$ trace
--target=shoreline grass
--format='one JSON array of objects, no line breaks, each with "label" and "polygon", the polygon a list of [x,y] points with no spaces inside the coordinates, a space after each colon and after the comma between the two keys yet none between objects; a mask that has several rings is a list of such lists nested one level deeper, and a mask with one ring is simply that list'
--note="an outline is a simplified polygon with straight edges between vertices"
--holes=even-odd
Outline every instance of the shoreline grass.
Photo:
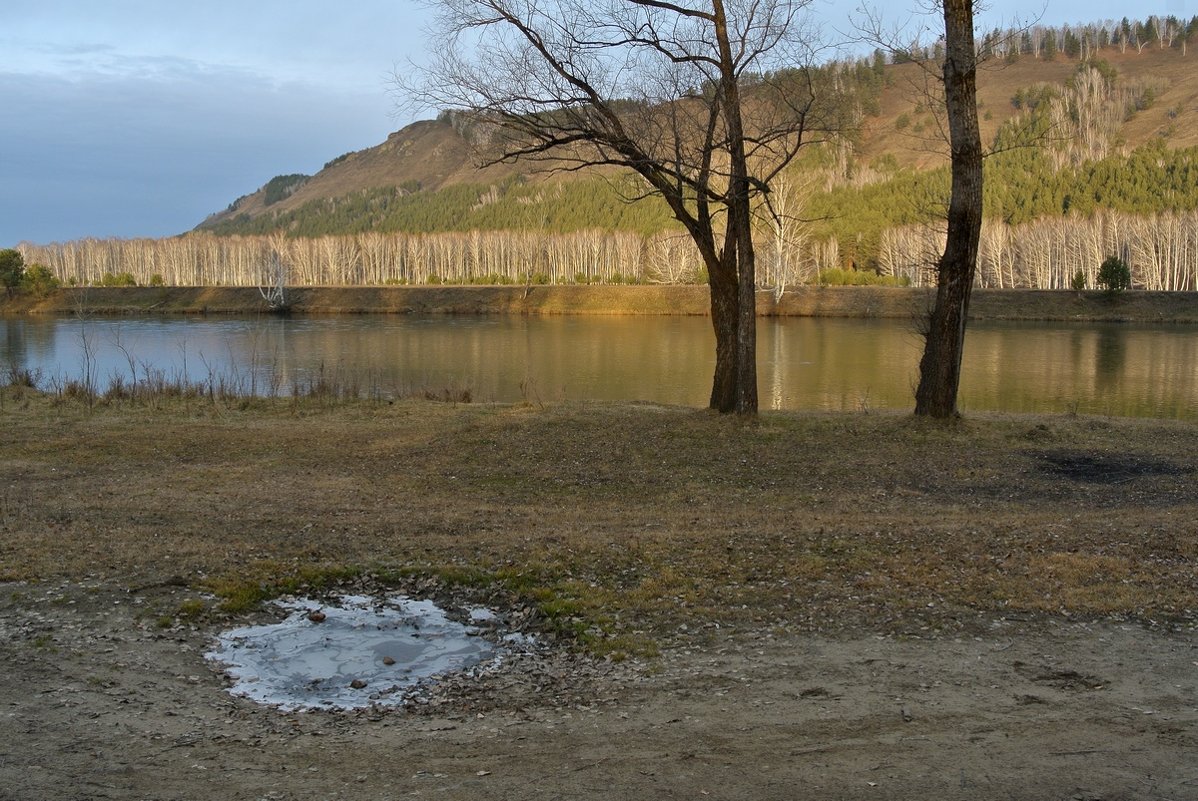
[{"label": "shoreline grass", "polygon": [[625,653],[652,643],[699,636],[713,626],[755,630],[887,632],[921,637],[985,627],[996,618],[1111,617],[1186,628],[1198,625],[1198,427],[1187,423],[1066,416],[980,415],[942,426],[901,414],[765,413],[752,422],[691,409],[627,403],[473,404],[296,398],[288,403],[200,404],[165,398],[154,407],[117,397],[95,406],[18,387],[2,389],[0,575],[4,580],[98,579],[126,586],[169,579],[243,598],[245,605],[320,577],[424,578],[441,584],[480,586],[536,608],[550,626],[600,653]]},{"label": "shoreline grass", "polygon": [[470,403],[474,400],[471,388],[458,386],[406,388],[385,385],[376,373],[321,367],[315,374],[285,383],[276,366],[260,381],[254,371],[211,371],[202,379],[189,378],[180,371],[171,372],[143,363],[139,366],[131,359],[128,364],[131,374],[111,373],[104,383],[88,369],[79,378],[47,377],[40,370],[11,366],[0,380],[7,379],[7,388],[0,384],[0,412],[6,399],[23,400],[26,391],[47,397],[54,405],[74,400],[91,409],[98,405],[124,404],[157,408],[175,401],[199,401],[243,409],[256,404],[277,405],[280,400],[297,404],[302,401],[331,405],[355,402],[392,403],[396,400],[419,399],[449,403]]},{"label": "shoreline grass", "polygon": [[[479,286],[452,286],[288,287],[289,312],[299,315],[362,314],[673,315],[707,316],[710,312],[710,296],[706,285]],[[971,319],[1022,321],[1133,322],[1156,324],[1198,324],[1198,293],[1131,291],[1113,296],[1102,291],[986,289],[973,292],[970,308]],[[105,315],[257,315],[274,313],[256,287],[79,287],[54,290],[44,296],[0,294],[0,314]],[[913,319],[925,312],[930,300],[929,289],[897,287],[800,285],[787,290],[780,299],[765,289],[757,293],[759,316],[833,317]]]}]

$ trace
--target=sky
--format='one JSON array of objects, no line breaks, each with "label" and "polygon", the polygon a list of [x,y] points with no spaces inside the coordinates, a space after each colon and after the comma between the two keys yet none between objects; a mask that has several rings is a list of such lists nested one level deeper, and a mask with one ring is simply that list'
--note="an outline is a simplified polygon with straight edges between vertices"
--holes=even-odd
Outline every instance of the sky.
[{"label": "sky", "polygon": [[[413,0],[354,0],[338,4],[314,0],[204,0],[0,0],[0,249],[23,241],[45,243],[89,237],[162,237],[185,232],[278,174],[313,173],[338,155],[378,144],[412,119],[397,113],[391,75],[423,57],[427,9]],[[1046,25],[1159,13],[1188,17],[1198,12],[1198,0],[1151,0],[1136,4],[1106,0],[992,0],[985,25],[1039,16]],[[814,0],[814,10],[829,31],[842,30],[861,0]],[[899,3],[869,3],[892,15]]]}]

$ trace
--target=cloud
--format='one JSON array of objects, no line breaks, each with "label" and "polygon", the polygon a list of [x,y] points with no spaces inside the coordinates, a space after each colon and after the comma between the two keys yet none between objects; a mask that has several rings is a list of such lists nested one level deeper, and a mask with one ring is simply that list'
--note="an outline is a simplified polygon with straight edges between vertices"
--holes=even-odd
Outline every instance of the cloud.
[{"label": "cloud", "polygon": [[240,195],[255,189],[275,174],[314,171],[334,155],[380,142],[391,127],[385,90],[348,92],[300,81],[281,81],[248,71],[171,57],[134,58],[102,52],[108,68],[72,74],[0,73],[0,185],[0,248],[22,240],[43,241],[93,236],[160,236],[184,232]]},{"label": "cloud", "polygon": [[89,236],[157,236],[182,232],[278,173],[315,172],[328,158],[378,143],[395,127],[385,79],[392,64],[421,48],[419,15],[413,3],[391,0],[366,0],[335,11],[317,0],[213,0],[199,5],[143,0],[3,0],[0,9],[0,209],[0,248],[24,239],[43,241]]}]

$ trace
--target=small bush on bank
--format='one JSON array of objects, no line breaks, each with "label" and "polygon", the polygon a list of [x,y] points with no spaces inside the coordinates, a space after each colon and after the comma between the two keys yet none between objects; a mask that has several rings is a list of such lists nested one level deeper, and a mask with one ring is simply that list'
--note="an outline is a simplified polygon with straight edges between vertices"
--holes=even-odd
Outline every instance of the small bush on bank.
[{"label": "small bush on bank", "polygon": [[512,278],[503,274],[497,273],[492,274],[473,276],[468,279],[466,283],[474,285],[493,286],[509,285],[514,283]]},{"label": "small bush on bank", "polygon": [[1132,284],[1130,268],[1123,259],[1116,256],[1110,256],[1101,264],[1097,277],[1097,285],[1109,294],[1113,294],[1120,291],[1130,289]]},{"label": "small bush on bank", "polygon": [[11,387],[17,387],[31,389],[37,389],[41,379],[41,371],[24,367],[13,365],[9,365],[7,373],[7,385]]},{"label": "small bush on bank", "polygon": [[904,277],[892,276],[883,276],[871,271],[833,268],[821,271],[817,276],[816,283],[828,286],[908,286],[910,281]]},{"label": "small bush on bank", "polygon": [[26,269],[20,284],[21,289],[40,298],[44,297],[61,286],[61,281],[43,264],[33,264]]},{"label": "small bush on bank", "polygon": [[105,287],[137,287],[137,282],[131,272],[106,273],[100,279],[99,285]]}]

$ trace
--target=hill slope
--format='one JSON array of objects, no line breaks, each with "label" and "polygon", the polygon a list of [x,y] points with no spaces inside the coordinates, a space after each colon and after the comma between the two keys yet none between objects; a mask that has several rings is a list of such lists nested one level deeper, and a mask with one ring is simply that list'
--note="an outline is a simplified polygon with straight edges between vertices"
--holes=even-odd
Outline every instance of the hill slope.
[{"label": "hill slope", "polygon": [[[618,191],[588,187],[588,175],[550,176],[532,171],[537,165],[513,164],[477,168],[468,142],[445,114],[440,120],[416,122],[392,134],[381,145],[336,157],[314,176],[280,176],[197,226],[221,234],[286,232],[300,234],[348,233],[373,229],[419,231],[544,226],[559,230],[592,226],[654,231],[670,223],[663,210],[640,203],[635,212],[620,208]],[[1125,152],[1149,142],[1162,141],[1170,148],[1198,147],[1198,55],[1185,55],[1181,48],[1107,48],[1097,55],[1116,71],[1118,86],[1148,88],[1151,101],[1132,113],[1122,113],[1112,140],[1116,149]],[[886,83],[873,114],[867,117],[857,138],[846,175],[872,163],[926,170],[948,161],[929,102],[925,73],[913,63],[886,66]],[[1059,55],[1053,60],[1024,56],[1012,62],[992,62],[979,72],[979,112],[984,140],[992,141],[1003,125],[1020,113],[1011,100],[1019,93],[1044,84],[1061,93],[1079,68],[1079,61]]]}]

